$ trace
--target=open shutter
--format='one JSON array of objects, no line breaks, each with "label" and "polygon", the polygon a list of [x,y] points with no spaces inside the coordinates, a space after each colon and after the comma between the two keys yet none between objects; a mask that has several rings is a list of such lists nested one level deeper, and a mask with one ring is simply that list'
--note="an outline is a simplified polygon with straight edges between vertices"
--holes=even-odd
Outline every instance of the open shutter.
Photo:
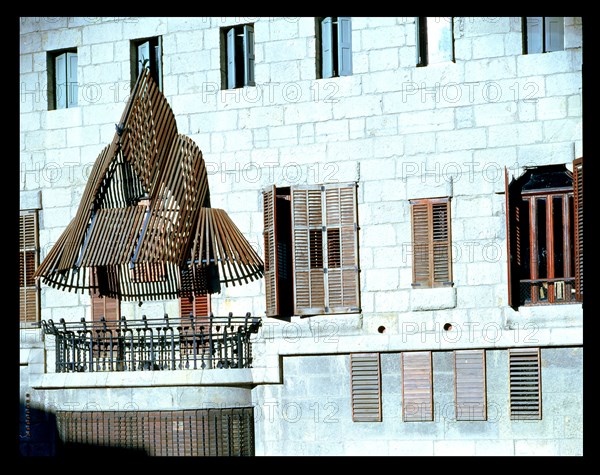
[{"label": "open shutter", "polygon": [[20,323],[26,323],[37,322],[39,318],[39,295],[36,283],[34,277],[34,273],[38,264],[38,255],[37,216],[37,212],[23,212],[19,218],[19,235],[20,245],[19,259],[20,263],[19,274],[20,298]]},{"label": "open shutter", "polygon": [[507,275],[508,297],[508,305],[516,310],[520,302],[520,273],[519,269],[521,256],[520,255],[521,250],[520,225],[519,221],[520,217],[519,208],[517,201],[520,196],[513,196],[509,182],[508,170],[505,166],[505,205],[506,227],[507,251]]},{"label": "open shutter", "polygon": [[244,42],[244,57],[245,61],[244,78],[244,85],[249,86],[255,86],[254,71],[255,60],[254,43],[254,30],[252,25],[244,25],[244,34],[243,38]]},{"label": "open shutter", "polygon": [[162,77],[162,37],[157,37],[157,43],[154,47],[154,57],[155,73],[155,77],[159,90],[161,91],[163,90]]},{"label": "open shutter", "polygon": [[346,76],[352,74],[352,38],[351,17],[338,17],[338,35],[337,39],[338,43],[338,66],[339,76]]},{"label": "open shutter", "polygon": [[330,16],[321,20],[321,40],[322,78],[329,78],[333,76],[333,42],[332,19]]},{"label": "open shutter", "polygon": [[292,233],[294,269],[294,315],[311,315],[326,313],[324,279],[323,245],[324,225],[323,227],[322,194],[320,185],[292,188]]},{"label": "open shutter", "polygon": [[325,252],[326,274],[327,306],[330,312],[355,312],[360,310],[359,293],[358,232],[356,192],[356,183],[345,185],[324,185],[325,191],[325,209],[326,241]]},{"label": "open shutter", "polygon": [[560,51],[564,49],[564,17],[544,17],[545,27],[545,52]]},{"label": "open shutter", "polygon": [[151,42],[147,41],[137,46],[139,47],[137,48],[138,70],[138,76],[144,67],[149,69],[151,65],[150,64],[151,59],[150,52],[150,43]]},{"label": "open shutter", "polygon": [[263,191],[263,202],[264,230],[263,234],[264,240],[264,271],[266,302],[266,315],[270,317],[279,316],[278,281],[277,225],[276,198],[276,189],[274,185]]},{"label": "open shutter", "polygon": [[574,199],[574,222],[575,234],[574,238],[575,252],[575,278],[576,298],[579,302],[583,300],[583,213],[583,157],[576,159],[573,163]]},{"label": "open shutter", "polygon": [[77,72],[78,58],[76,53],[66,53],[67,57],[67,107],[73,107],[77,106],[78,100],[78,91]]},{"label": "open shutter", "polygon": [[426,202],[411,202],[412,236],[413,281],[412,285],[417,287],[422,286],[430,286],[429,274],[430,248],[430,232],[428,206]]},{"label": "open shutter", "polygon": [[432,277],[433,285],[452,285],[451,268],[451,243],[450,220],[450,202],[446,200],[444,201],[432,201],[431,206],[432,232],[432,240],[433,254],[432,258],[433,268],[433,275]]},{"label": "open shutter", "polygon": [[350,361],[351,383],[352,407],[352,416],[354,422],[381,422],[382,418],[381,405],[381,386],[380,363],[380,357],[378,353],[365,353],[361,354],[350,354]]},{"label": "open shutter", "polygon": [[487,418],[486,403],[486,369],[485,350],[458,350],[454,352],[455,360],[455,400],[456,420],[461,421],[485,421]]},{"label": "open shutter", "polygon": [[417,421],[433,421],[433,395],[432,372],[432,356],[430,351],[422,351],[420,352],[404,352],[401,354],[402,376],[402,390],[403,420],[406,422]]},{"label": "open shutter", "polygon": [[235,51],[235,30],[236,29],[232,28],[227,31],[226,41],[227,47],[226,55],[227,53],[227,88],[232,89],[236,87],[236,74]]},{"label": "open shutter", "polygon": [[526,54],[543,53],[543,46],[542,42],[543,34],[543,17],[526,17]]},{"label": "open shutter", "polygon": [[517,349],[509,349],[509,372],[510,394],[510,418],[514,420],[541,419],[541,373],[540,348],[519,348]]},{"label": "open shutter", "polygon": [[67,107],[67,54],[63,53],[55,58],[55,95],[56,109],[62,109]]}]

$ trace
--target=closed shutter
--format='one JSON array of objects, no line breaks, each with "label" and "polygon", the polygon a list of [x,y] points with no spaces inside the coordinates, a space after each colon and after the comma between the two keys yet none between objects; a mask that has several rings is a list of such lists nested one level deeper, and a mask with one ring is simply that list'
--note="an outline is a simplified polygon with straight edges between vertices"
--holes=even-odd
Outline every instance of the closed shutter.
[{"label": "closed shutter", "polygon": [[526,29],[526,54],[543,53],[543,41],[542,43],[543,35],[543,17],[526,17],[525,25]]},{"label": "closed shutter", "polygon": [[432,358],[430,350],[421,352],[406,352],[401,354],[402,376],[403,419],[405,422],[418,421],[433,421],[433,394],[432,371]]},{"label": "closed shutter", "polygon": [[575,250],[575,278],[576,298],[579,302],[583,300],[583,241],[583,197],[584,193],[583,182],[583,158],[578,158],[573,163],[574,200],[574,224],[575,234],[574,238]]},{"label": "closed shutter", "polygon": [[34,276],[36,270],[38,265],[38,229],[37,212],[33,211],[29,211],[20,213],[19,220],[19,273],[20,303],[19,310],[21,323],[26,323],[37,322],[39,319],[39,294]]},{"label": "closed shutter", "polygon": [[545,52],[559,51],[564,50],[564,17],[544,17],[545,37]]},{"label": "closed shutter", "polygon": [[67,107],[67,53],[59,54],[55,59],[55,109],[62,109]]},{"label": "closed shutter", "polygon": [[509,373],[510,395],[510,416],[512,420],[541,419],[541,373],[540,348],[520,348],[518,349],[509,349]]},{"label": "closed shutter", "polygon": [[321,78],[329,78],[333,76],[333,41],[332,18],[328,17],[321,20],[321,57],[322,61],[321,70]]},{"label": "closed shutter", "polygon": [[429,267],[430,246],[429,231],[429,218],[428,207],[426,203],[415,203],[411,205],[412,223],[413,279],[413,286],[430,286],[429,274],[430,276]]},{"label": "closed shutter", "polygon": [[181,317],[188,317],[191,315],[195,317],[207,317],[210,312],[210,294],[198,294],[191,297],[182,297],[179,299],[180,303],[180,313]]},{"label": "closed shutter", "polygon": [[236,29],[232,28],[227,31],[226,38],[227,74],[227,89],[232,89],[236,87],[236,74],[235,51],[235,30]]},{"label": "closed shutter", "polygon": [[90,291],[92,315],[92,321],[99,321],[103,317],[108,321],[116,321],[120,319],[120,300],[116,298],[107,297],[100,294],[99,287],[101,286],[102,274],[106,272],[106,270],[101,268],[92,268],[90,274]]},{"label": "closed shutter", "polygon": [[254,30],[252,25],[244,25],[244,34],[243,38],[244,42],[244,57],[245,61],[244,78],[244,85],[249,86],[254,86],[255,82],[254,75],[255,58],[254,45]]},{"label": "closed shutter", "polygon": [[350,354],[350,361],[351,383],[352,407],[353,422],[381,422],[382,418],[381,405],[381,388],[380,357],[378,353],[364,353],[362,354]]},{"label": "closed shutter", "polygon": [[486,400],[486,363],[484,350],[458,350],[454,352],[455,378],[455,398],[456,420],[461,421],[484,421],[487,419]]},{"label": "closed shutter", "polygon": [[265,256],[264,257],[264,271],[266,302],[266,316],[279,316],[278,282],[278,272],[277,233],[276,190],[275,185],[271,187],[263,192],[263,200],[264,232],[263,231]]},{"label": "closed shutter", "polygon": [[351,17],[338,17],[338,39],[337,37],[338,45],[338,66],[339,76],[346,76],[352,74],[352,36]]},{"label": "closed shutter", "polygon": [[78,83],[77,76],[78,58],[76,53],[72,53],[68,52],[70,53],[66,53],[67,63],[67,107],[73,107],[77,106],[78,102]]}]

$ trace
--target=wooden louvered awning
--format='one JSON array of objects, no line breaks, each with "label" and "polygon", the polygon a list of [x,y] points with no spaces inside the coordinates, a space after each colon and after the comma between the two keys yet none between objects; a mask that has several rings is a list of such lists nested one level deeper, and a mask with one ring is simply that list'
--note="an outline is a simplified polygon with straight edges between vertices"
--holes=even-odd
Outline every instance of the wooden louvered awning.
[{"label": "wooden louvered awning", "polygon": [[[139,76],[112,141],[99,155],[92,169],[77,213],[38,268],[35,275],[48,285],[65,290],[92,290],[106,296],[127,300],[148,300],[180,297],[191,292],[198,294],[213,293],[220,290],[220,283],[237,285],[263,277],[263,261],[224,211],[211,208],[207,173],[201,151],[189,137],[178,134],[174,115],[164,96],[153,81],[148,70],[144,69]],[[159,265],[161,272],[147,272]],[[93,268],[99,278],[90,279]],[[152,278],[139,278],[150,273]]]}]

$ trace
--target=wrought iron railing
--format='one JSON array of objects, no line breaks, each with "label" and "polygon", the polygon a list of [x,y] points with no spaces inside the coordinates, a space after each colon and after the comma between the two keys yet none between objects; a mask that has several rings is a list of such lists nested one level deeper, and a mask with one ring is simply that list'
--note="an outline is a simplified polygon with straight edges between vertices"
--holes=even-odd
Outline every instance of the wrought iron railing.
[{"label": "wrought iron railing", "polygon": [[576,301],[575,282],[575,278],[555,278],[553,279],[529,279],[520,281],[520,296],[522,305],[539,305],[548,304],[571,303]]},{"label": "wrought iron railing", "polygon": [[184,317],[172,319],[165,315],[163,319],[147,319],[145,315],[139,320],[127,320],[124,316],[118,321],[106,321],[86,322],[84,318],[79,322],[67,322],[63,319],[57,324],[51,320],[41,322],[44,333],[54,335],[56,342],[56,372],[156,371],[165,370],[231,368],[249,368],[252,364],[252,351],[250,335],[257,332],[262,323],[260,318],[252,318],[248,312],[243,318],[230,315],[224,317],[210,315],[206,317]]}]

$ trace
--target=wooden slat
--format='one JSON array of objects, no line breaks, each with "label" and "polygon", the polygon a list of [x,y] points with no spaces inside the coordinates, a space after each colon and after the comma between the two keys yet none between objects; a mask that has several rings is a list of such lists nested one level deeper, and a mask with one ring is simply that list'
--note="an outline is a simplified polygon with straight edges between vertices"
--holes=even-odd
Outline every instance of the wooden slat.
[{"label": "wooden slat", "polygon": [[350,355],[351,396],[352,400],[353,422],[381,422],[382,418],[381,399],[381,388],[380,357],[378,353],[358,353]]},{"label": "wooden slat", "polygon": [[487,420],[486,375],[485,350],[454,350],[455,380],[455,402],[456,420],[463,421],[482,421]]},{"label": "wooden slat", "polygon": [[266,315],[271,317],[279,315],[278,282],[278,273],[279,267],[278,262],[277,241],[278,243],[277,225],[276,188],[274,185],[263,191],[263,208],[264,230],[263,234],[264,240],[264,263],[265,269],[264,273],[265,281],[266,305]]},{"label": "wooden slat", "polygon": [[575,280],[576,298],[579,302],[583,300],[583,245],[584,241],[583,224],[583,198],[584,194],[583,181],[583,157],[576,159],[573,163],[574,202],[574,222],[575,234],[574,239],[575,257],[574,261],[575,267]]},{"label": "wooden slat", "polygon": [[403,419],[406,422],[417,421],[433,421],[433,392],[432,369],[432,356],[430,351],[422,351],[420,352],[401,352],[403,408]]},{"label": "wooden slat", "polygon": [[540,348],[519,348],[517,349],[509,349],[509,374],[510,396],[510,416],[512,420],[531,419],[541,419],[542,415],[541,409],[541,369]]}]

